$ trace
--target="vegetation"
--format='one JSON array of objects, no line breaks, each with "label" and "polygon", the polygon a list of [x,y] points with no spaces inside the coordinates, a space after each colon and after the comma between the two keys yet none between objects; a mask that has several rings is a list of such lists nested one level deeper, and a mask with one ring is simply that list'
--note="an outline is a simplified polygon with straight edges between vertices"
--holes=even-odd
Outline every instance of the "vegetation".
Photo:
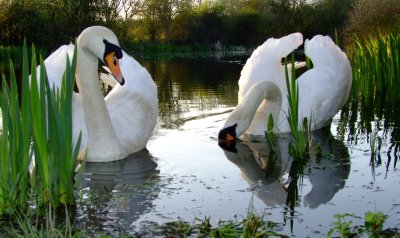
[{"label": "vegetation", "polygon": [[346,221],[346,217],[353,217],[353,215],[347,213],[341,214],[336,214],[335,216],[336,220],[333,227],[330,230],[327,235],[327,237],[332,237],[335,232],[341,237],[351,237],[355,236],[368,237],[398,237],[398,233],[397,235],[396,232],[397,231],[383,230],[383,225],[387,217],[381,212],[377,212],[375,213],[370,211],[365,213],[364,220],[364,226],[352,226],[352,221]]},{"label": "vegetation", "polygon": [[[398,105],[400,98],[397,92],[400,90],[400,64],[399,60],[400,44],[400,33],[390,34],[362,39],[356,38],[354,47],[351,52],[350,56],[353,72],[353,84],[351,96],[349,102],[341,111],[341,118],[338,131],[339,139],[344,139],[345,132],[348,131],[348,139],[357,141],[357,137],[349,138],[358,131],[370,135],[375,130],[380,131],[383,125],[383,139],[387,136],[391,137],[391,145],[388,154],[393,150],[396,151],[399,149],[400,133],[400,118],[398,110]],[[372,123],[377,120],[382,121],[382,125]],[[374,139],[373,135],[368,137],[371,141]],[[374,146],[374,141],[369,142]],[[373,128],[375,124],[378,128]]]},{"label": "vegetation", "polygon": [[[279,233],[279,228],[281,224],[265,220],[265,216],[261,216],[257,214],[251,209],[248,210],[247,216],[240,220],[232,221],[219,221],[217,226],[213,227],[211,223],[211,219],[207,217],[203,219],[195,219],[192,224],[188,222],[180,220],[163,224],[157,227],[152,227],[152,235],[168,237],[211,237],[215,238],[224,237],[242,237],[246,238],[265,237],[288,237]],[[346,218],[355,216],[348,214],[336,214],[335,216],[336,220],[333,225],[333,226],[326,235],[328,237],[333,237],[333,235],[337,235],[340,237],[352,237],[358,235],[369,237],[398,237],[398,233],[396,230],[386,229],[386,230],[382,228],[386,218],[384,214],[380,212],[366,212],[364,219],[364,225],[353,226],[351,221],[347,221]]]},{"label": "vegetation", "polygon": [[121,41],[128,45],[145,45],[149,43],[172,43],[192,45],[209,45],[218,42],[224,45],[236,45],[253,46],[259,44],[269,37],[278,37],[296,31],[300,31],[308,38],[316,34],[326,34],[333,35],[336,28],[340,31],[344,28],[347,16],[353,5],[358,0],[320,0],[316,1],[298,0],[241,0],[237,1],[223,0],[96,0],[61,1],[43,0],[38,1],[28,0],[0,0],[0,43],[6,45],[20,45],[25,36],[29,42],[35,42],[38,47],[47,48],[50,52],[60,45],[69,43],[85,28],[90,25],[101,24],[109,27],[115,31]]},{"label": "vegetation", "polygon": [[391,33],[396,34],[400,29],[400,6],[397,0],[384,0],[380,1],[370,0],[357,0],[354,5],[353,10],[349,12],[349,18],[343,33],[345,36],[346,43],[352,45],[354,35],[356,35],[363,40],[372,37],[379,37]]},{"label": "vegetation", "polygon": [[292,54],[292,60],[291,62],[292,66],[291,71],[291,75],[289,78],[288,66],[285,58],[285,70],[286,82],[288,93],[288,103],[289,105],[287,118],[292,134],[294,141],[289,144],[289,152],[293,157],[295,159],[300,159],[305,157],[309,157],[310,151],[309,152],[310,142],[310,134],[308,133],[310,130],[308,123],[307,124],[308,119],[303,117],[303,123],[299,125],[299,114],[298,110],[299,106],[299,92],[296,81],[296,77],[294,56]]},{"label": "vegetation", "polygon": [[204,218],[204,220],[199,219],[195,219],[193,224],[188,224],[190,223],[181,220],[167,223],[162,225],[158,228],[155,229],[165,237],[186,237],[195,235],[197,237],[212,237],[216,238],[221,237],[232,237],[230,238],[239,237],[247,238],[260,237],[267,237],[274,236],[278,237],[282,236],[275,230],[278,224],[270,221],[266,221],[263,216],[256,214],[252,205],[251,202],[246,216],[242,220],[232,221],[219,221],[217,227],[212,227],[210,218]]},{"label": "vegetation", "polygon": [[65,216],[62,223],[60,223],[57,215],[50,205],[46,212],[44,219],[36,213],[30,214],[25,214],[17,212],[13,213],[11,217],[14,222],[11,226],[6,228],[3,232],[7,237],[14,237],[18,238],[29,237],[33,238],[50,237],[54,238],[79,237],[87,237],[84,231],[80,231],[76,230],[73,224],[71,224],[69,215],[67,207],[65,210]]},{"label": "vegetation", "polygon": [[[1,46],[0,44],[0,75],[3,73],[7,73],[10,63],[9,61],[11,60],[15,63],[17,64],[13,65],[15,72],[21,72],[22,62],[23,48],[19,46]],[[38,55],[46,55],[47,51],[44,49],[36,49]],[[29,49],[28,52],[28,58],[32,58],[31,51],[33,50]],[[20,79],[18,76],[17,79],[18,84]]]},{"label": "vegetation", "polygon": [[[41,54],[54,50],[61,44],[69,43],[88,25],[100,24],[112,28],[124,44],[135,52],[183,52],[219,50],[226,45],[256,46],[269,37],[278,37],[296,31],[302,32],[306,39],[316,34],[329,34],[344,43],[352,61],[353,71],[352,102],[341,111],[350,118],[350,136],[357,120],[357,111],[360,107],[365,109],[361,116],[361,128],[371,132],[371,121],[384,118],[384,124],[400,125],[398,109],[400,82],[400,6],[397,0],[319,0],[315,1],[297,0],[241,0],[237,1],[225,0],[77,0],[52,1],[48,0],[0,0],[0,43],[0,71],[10,77],[2,76],[0,107],[3,112],[0,137],[0,215],[15,218],[17,229],[12,231],[13,236],[25,236],[33,234],[39,236],[73,236],[73,229],[67,217],[64,226],[57,226],[54,213],[48,211],[45,222],[30,223],[35,218],[18,215],[30,210],[30,204],[43,214],[43,208],[53,207],[58,208],[74,203],[74,177],[79,144],[72,145],[70,109],[75,60],[67,68],[62,89],[53,92],[46,81],[44,68],[40,66],[41,77],[36,79],[37,59],[35,47],[30,56],[26,46],[22,49],[11,45],[20,45],[25,37],[44,49]],[[263,217],[256,214],[251,210],[242,221],[221,221],[216,228],[212,226],[209,217],[192,224],[181,221],[169,223],[162,226],[164,235],[194,235],[216,237],[260,237],[270,235],[277,235],[275,223],[264,221]],[[350,214],[338,214],[329,235],[338,234],[345,237],[356,234],[366,234],[373,237],[384,235],[383,224],[386,218],[382,213],[367,212],[364,226],[352,226],[352,221],[346,221]],[[299,126],[296,112],[298,93],[294,81],[287,81],[291,106],[289,117],[294,137],[291,153],[295,157],[304,157],[308,142]],[[299,174],[303,167],[300,161],[300,165],[292,166],[289,176],[292,182],[288,186],[287,206],[293,212],[297,202]],[[394,151],[399,149],[400,126],[394,126],[391,132]],[[23,62],[21,67],[22,75],[20,84],[12,62],[8,62],[10,58]],[[379,149],[379,139],[374,135],[370,141],[373,157]],[[31,91],[28,82],[29,74],[33,74]],[[273,145],[273,134],[267,133],[267,138]],[[273,126],[271,119],[268,123],[269,132]],[[30,71],[28,57],[32,61]],[[9,68],[9,72],[4,72],[4,68]],[[31,164],[36,168],[30,171]]]},{"label": "vegetation", "polygon": [[28,56],[26,44],[24,43],[22,61],[22,85],[19,91],[12,61],[10,63],[10,80],[6,79],[5,75],[2,76],[2,88],[0,96],[0,108],[2,112],[9,112],[2,114],[2,121],[0,139],[0,215],[12,214],[14,210],[23,212],[29,209],[29,200],[38,208],[45,207],[50,204],[57,209],[62,204],[75,204],[74,191],[74,178],[80,142],[79,138],[77,145],[72,145],[72,116],[71,109],[76,57],[74,57],[72,64],[68,63],[61,90],[57,91],[51,89],[48,84],[42,58],[40,56],[40,78],[36,78],[37,62],[35,47],[32,48],[31,79],[29,75]]}]

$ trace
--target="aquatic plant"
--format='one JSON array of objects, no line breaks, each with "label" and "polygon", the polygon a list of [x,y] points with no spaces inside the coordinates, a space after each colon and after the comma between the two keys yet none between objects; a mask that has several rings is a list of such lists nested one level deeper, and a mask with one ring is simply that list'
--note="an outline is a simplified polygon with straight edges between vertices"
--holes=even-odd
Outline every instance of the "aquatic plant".
[{"label": "aquatic plant", "polygon": [[261,216],[255,213],[252,201],[251,200],[247,214],[242,220],[232,221],[219,221],[216,227],[212,227],[209,216],[203,219],[195,219],[194,224],[189,223],[181,220],[164,224],[160,228],[163,235],[168,237],[185,236],[192,236],[195,234],[199,237],[238,237],[249,238],[258,237],[281,236],[280,234],[275,231],[278,224],[270,221],[266,221],[263,216]]},{"label": "aquatic plant", "polygon": [[388,229],[389,230],[383,230],[383,225],[386,220],[387,216],[380,212],[375,212],[367,211],[364,216],[364,225],[352,226],[353,221],[348,221],[344,218],[348,217],[353,218],[356,216],[347,213],[341,214],[335,214],[336,221],[332,224],[334,225],[327,234],[327,237],[333,237],[334,233],[338,233],[339,237],[354,237],[352,236],[361,237],[398,237],[397,231]]},{"label": "aquatic plant", "polygon": [[9,237],[29,237],[33,238],[48,237],[58,238],[71,237],[88,237],[84,230],[78,229],[74,225],[71,221],[68,210],[65,206],[65,218],[60,218],[51,206],[46,209],[45,216],[43,219],[36,213],[30,213],[26,214],[18,212],[13,213],[11,216],[14,222],[10,227],[6,227],[3,233]]},{"label": "aquatic plant", "polygon": [[351,229],[352,221],[348,221],[344,219],[347,217],[352,217],[352,215],[347,213],[343,214],[337,214],[333,216],[337,219],[336,220],[332,227],[327,234],[327,237],[333,237],[334,232],[338,232],[339,233],[339,237],[350,237],[351,233]]},{"label": "aquatic plant", "polygon": [[287,89],[288,93],[287,97],[289,106],[287,118],[292,134],[294,141],[289,144],[289,152],[293,157],[295,159],[299,159],[308,156],[309,152],[307,144],[310,140],[310,134],[305,135],[306,129],[309,133],[310,128],[307,129],[308,125],[307,118],[303,118],[303,124],[299,126],[299,117],[298,113],[299,105],[299,90],[297,86],[296,79],[296,74],[294,65],[294,56],[293,54],[291,62],[292,66],[291,73],[291,78],[289,75],[287,62],[285,58],[285,72]]},{"label": "aquatic plant", "polygon": [[[14,63],[18,64],[13,66],[18,69],[23,65],[20,65],[21,62],[22,64],[23,47],[17,46],[1,46],[0,44],[0,72],[4,73],[3,69],[9,68],[9,64],[10,58]],[[39,55],[46,55],[48,50],[41,48],[36,50]],[[28,48],[28,58],[32,57],[31,53],[31,49]]]},{"label": "aquatic plant", "polygon": [[2,88],[0,98],[0,108],[2,112],[2,129],[0,140],[0,215],[16,210],[23,211],[28,208],[28,201],[34,199],[36,208],[51,204],[56,208],[61,204],[74,204],[74,178],[80,142],[80,137],[76,145],[72,145],[72,113],[71,109],[75,70],[76,56],[73,57],[72,63],[67,61],[66,71],[64,75],[61,90],[53,90],[48,83],[42,57],[40,57],[40,78],[37,78],[37,60],[35,48],[32,47],[31,71],[29,76],[28,56],[26,44],[24,42],[22,61],[21,91],[18,91],[17,80],[12,62],[10,60],[10,76],[9,83],[3,73],[2,80]]},{"label": "aquatic plant", "polygon": [[271,149],[271,151],[276,151],[276,145],[273,130],[274,123],[272,114],[270,114],[268,119],[267,126],[267,130],[265,132],[265,136],[269,145],[270,145]]},{"label": "aquatic plant", "polygon": [[[400,94],[398,93],[400,90],[400,33],[396,34],[397,35],[392,34],[376,37],[371,37],[363,40],[357,37],[356,36],[355,45],[351,53],[351,56],[353,68],[353,85],[352,94],[354,99],[360,98],[362,103],[362,107],[366,107],[370,108],[374,105],[376,109],[371,111],[376,113],[379,118],[382,118],[384,112],[381,109],[389,103],[389,105],[400,101]],[[391,113],[391,110],[385,110],[387,114]],[[373,118],[373,114],[369,116]]]},{"label": "aquatic plant", "polygon": [[[28,80],[23,80],[21,89],[22,93],[21,99],[18,96],[18,88],[13,64],[10,60],[10,85],[9,87],[4,73],[2,76],[2,88],[0,98],[0,109],[2,112],[2,119],[0,143],[0,216],[9,210],[15,208],[25,208],[27,205],[29,185],[29,166],[31,162],[32,156],[30,152],[32,123],[31,122],[31,114],[29,88],[29,84]],[[25,47],[23,58],[22,77],[27,79],[29,77],[28,66],[27,52]]]}]

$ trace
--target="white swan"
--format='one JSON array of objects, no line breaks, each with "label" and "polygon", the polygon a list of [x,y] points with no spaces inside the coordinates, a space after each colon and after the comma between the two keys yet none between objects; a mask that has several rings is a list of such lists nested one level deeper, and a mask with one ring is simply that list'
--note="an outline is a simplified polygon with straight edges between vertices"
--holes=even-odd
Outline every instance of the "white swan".
[{"label": "white swan", "polygon": [[[73,112],[73,135],[75,143],[81,131],[82,135],[81,149],[86,152],[86,159],[90,162],[104,162],[124,159],[130,154],[144,148],[155,126],[158,115],[158,106],[157,89],[155,84],[147,70],[131,57],[120,49],[117,38],[111,30],[97,25],[86,29],[80,34],[77,40],[77,57],[76,80],[79,92],[73,94],[72,108]],[[45,61],[46,70],[50,84],[60,88],[62,76],[65,70],[67,56],[72,59],[74,46],[70,44],[61,47],[49,56]],[[119,82],[105,98],[100,89],[98,73],[98,60],[105,62]]]},{"label": "white swan", "polygon": [[[238,104],[228,117],[218,135],[219,141],[232,140],[244,133],[254,135],[264,135],[266,126],[270,113],[274,120],[274,131],[280,133],[290,132],[290,128],[287,120],[288,110],[287,90],[285,78],[285,69],[280,60],[303,43],[303,37],[301,33],[294,33],[279,39],[270,38],[253,52],[243,68],[239,82]],[[307,71],[297,78],[297,83],[299,90],[299,124],[306,116],[311,122],[311,129],[316,130],[330,123],[332,117],[343,107],[350,93],[352,78],[351,66],[345,53],[341,51],[339,47],[334,44],[330,37],[317,35],[310,40],[305,40],[305,54],[312,60],[313,68]]]}]

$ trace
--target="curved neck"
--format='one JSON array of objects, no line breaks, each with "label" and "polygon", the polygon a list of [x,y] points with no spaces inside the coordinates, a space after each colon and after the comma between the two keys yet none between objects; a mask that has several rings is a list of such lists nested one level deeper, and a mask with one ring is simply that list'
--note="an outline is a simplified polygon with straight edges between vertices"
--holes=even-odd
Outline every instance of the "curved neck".
[{"label": "curved neck", "polygon": [[[244,133],[249,127],[261,103],[265,100],[268,105],[269,112],[272,113],[274,120],[277,120],[281,106],[282,102],[282,94],[280,89],[274,82],[268,81],[262,81],[253,85],[248,91],[243,99],[229,116],[225,122],[225,127],[237,124],[236,131],[236,136],[238,137]],[[265,126],[267,125],[267,121],[265,121]],[[269,114],[265,116],[268,118]]]},{"label": "curved neck", "polygon": [[88,51],[84,44],[78,44],[76,79],[80,94],[83,108],[86,127],[88,135],[88,148],[87,161],[101,161],[114,160],[117,158],[110,158],[110,156],[115,157],[126,156],[118,154],[114,151],[123,151],[122,146],[119,141],[112,125],[111,121],[104,99],[104,97],[100,89],[97,73],[98,67],[98,59]]}]

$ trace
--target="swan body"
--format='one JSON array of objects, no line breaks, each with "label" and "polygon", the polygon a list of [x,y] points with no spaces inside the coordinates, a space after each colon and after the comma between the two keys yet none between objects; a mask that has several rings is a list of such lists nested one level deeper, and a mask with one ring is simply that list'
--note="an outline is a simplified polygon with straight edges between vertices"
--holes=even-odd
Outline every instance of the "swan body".
[{"label": "swan body", "polygon": [[[238,137],[243,134],[264,135],[269,115],[273,115],[274,123],[274,133],[286,133],[291,131],[287,120],[288,110],[287,90],[284,65],[281,64],[281,59],[300,46],[303,42],[303,37],[301,33],[294,33],[279,39],[270,38],[263,44],[256,49],[243,67],[239,81],[238,105],[227,118],[219,134],[219,140],[225,140],[228,133],[230,138]],[[343,106],[347,100],[350,92],[352,79],[351,68],[348,58],[334,43],[330,37],[318,35],[304,42],[305,53],[312,61],[314,67],[304,73],[296,80],[299,91],[299,125],[306,116],[311,124],[311,130],[319,129],[329,124],[332,118]],[[291,71],[290,64],[287,70]]]},{"label": "swan body", "polygon": [[[120,49],[121,58],[114,58],[120,72],[112,76],[119,81],[105,98],[100,89],[98,71],[98,60],[104,61],[106,48],[104,39],[118,50],[119,46],[117,38],[109,29],[99,26],[94,26],[84,30],[77,39],[77,57],[76,82],[80,93],[73,93],[72,103],[73,129],[73,138],[75,143],[82,132],[81,148],[86,154],[86,161],[93,162],[105,162],[124,159],[130,154],[145,148],[147,141],[151,135],[158,117],[158,108],[157,89],[155,84],[147,70],[125,52]],[[67,56],[72,59],[74,48],[73,44],[62,46],[48,57],[45,61],[46,72],[50,84],[57,88],[61,87],[62,76],[65,70]]]}]

